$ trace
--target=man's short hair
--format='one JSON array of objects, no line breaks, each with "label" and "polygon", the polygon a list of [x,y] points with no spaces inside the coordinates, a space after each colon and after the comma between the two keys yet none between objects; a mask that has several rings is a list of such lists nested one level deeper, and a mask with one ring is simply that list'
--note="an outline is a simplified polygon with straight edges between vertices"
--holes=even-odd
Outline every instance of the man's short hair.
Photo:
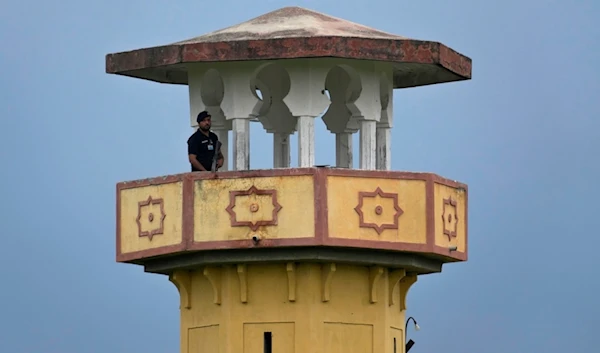
[{"label": "man's short hair", "polygon": [[211,116],[207,111],[203,111],[199,113],[197,117],[197,123],[199,123],[206,118]]}]

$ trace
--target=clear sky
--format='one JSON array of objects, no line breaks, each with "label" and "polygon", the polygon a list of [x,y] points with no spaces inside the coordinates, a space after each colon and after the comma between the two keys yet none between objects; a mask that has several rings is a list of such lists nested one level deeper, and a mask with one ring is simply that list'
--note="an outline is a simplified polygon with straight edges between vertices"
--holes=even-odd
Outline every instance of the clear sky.
[{"label": "clear sky", "polygon": [[[15,353],[173,353],[179,350],[178,293],[164,276],[145,274],[140,267],[115,263],[115,184],[120,181],[188,171],[185,142],[190,133],[187,89],[105,74],[105,54],[178,41],[226,27],[287,5],[298,5],[407,37],[440,41],[474,59],[472,81],[395,91],[392,169],[433,172],[469,184],[470,261],[445,267],[443,273],[420,278],[408,296],[408,314],[415,316],[423,330],[407,332],[417,343],[411,353],[591,352],[597,344],[596,330],[600,327],[598,252],[600,245],[598,229],[600,119],[600,29],[593,21],[600,18],[600,2],[591,0],[417,1],[388,0],[354,1],[163,1],[149,0],[59,1],[5,0],[0,13],[0,171],[2,239],[0,247],[1,288],[0,293],[0,352]],[[253,125],[251,141],[252,168],[271,167],[271,139],[259,125]],[[317,125],[317,164],[334,164],[334,141],[320,121]],[[158,137],[164,142],[159,145],[152,142]]]}]

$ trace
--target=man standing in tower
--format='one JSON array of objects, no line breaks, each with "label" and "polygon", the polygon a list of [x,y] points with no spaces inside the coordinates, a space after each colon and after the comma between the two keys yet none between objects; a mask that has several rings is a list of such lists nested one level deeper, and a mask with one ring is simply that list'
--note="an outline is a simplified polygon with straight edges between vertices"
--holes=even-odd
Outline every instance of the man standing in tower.
[{"label": "man standing in tower", "polygon": [[221,144],[218,140],[218,136],[211,131],[211,115],[206,111],[201,111],[197,117],[198,128],[195,133],[191,135],[187,142],[188,146],[188,156],[192,172],[201,171],[216,171],[224,164],[224,158],[220,148]]}]

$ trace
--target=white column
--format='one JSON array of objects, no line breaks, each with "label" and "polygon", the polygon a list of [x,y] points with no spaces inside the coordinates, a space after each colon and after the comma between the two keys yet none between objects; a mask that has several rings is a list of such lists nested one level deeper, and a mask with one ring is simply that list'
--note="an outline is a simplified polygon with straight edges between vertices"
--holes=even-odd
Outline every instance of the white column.
[{"label": "white column", "polygon": [[383,64],[381,67],[382,72],[380,76],[380,96],[382,109],[379,123],[377,125],[377,170],[391,170],[391,130],[393,126],[393,71],[391,67]]},{"label": "white column", "polygon": [[297,123],[298,137],[298,167],[314,167],[314,117],[310,116],[300,116]]},{"label": "white column", "polygon": [[232,159],[232,170],[250,170],[249,146],[250,140],[249,122],[260,101],[256,96],[253,87],[251,83],[254,77],[254,73],[260,62],[248,62],[240,62],[235,65],[220,65],[224,90],[223,95],[223,99],[220,106],[225,117],[231,121],[233,154]]},{"label": "white column", "polygon": [[224,162],[223,166],[218,170],[221,171],[228,171],[229,169],[228,167],[229,163],[228,150],[229,139],[228,132],[230,130],[223,128],[216,128],[218,129],[214,129],[214,133],[218,136],[218,138],[222,145],[221,147],[221,151],[224,157]]},{"label": "white column", "polygon": [[283,100],[292,115],[297,118],[296,125],[296,129],[298,132],[298,167],[314,167],[314,119],[322,114],[329,105],[330,101],[323,93],[325,86],[325,80],[331,64],[322,61],[301,59],[303,60],[286,60],[281,63],[289,75],[290,83],[290,90]]},{"label": "white column", "polygon": [[336,166],[342,168],[353,168],[353,167],[352,133],[336,133]]},{"label": "white column", "polygon": [[391,128],[387,127],[377,127],[376,132],[376,170],[391,170]]},{"label": "white column", "polygon": [[377,122],[373,120],[360,120],[360,169],[369,170],[375,170],[376,164],[376,126]]},{"label": "white column", "polygon": [[289,168],[291,159],[290,148],[289,134],[283,133],[273,133],[273,139],[274,147],[273,145],[274,159],[273,164],[274,168]]},{"label": "white column", "polygon": [[235,118],[232,120],[233,140],[233,170],[250,170],[249,149],[249,119],[245,118]]}]

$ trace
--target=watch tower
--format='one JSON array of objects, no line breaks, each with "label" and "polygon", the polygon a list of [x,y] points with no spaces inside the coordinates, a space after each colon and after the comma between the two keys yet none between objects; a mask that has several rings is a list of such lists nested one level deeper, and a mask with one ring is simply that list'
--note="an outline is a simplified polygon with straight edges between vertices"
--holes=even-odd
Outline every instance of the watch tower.
[{"label": "watch tower", "polygon": [[[441,43],[409,39],[302,8],[288,6],[237,25],[173,44],[106,55],[106,73],[189,86],[190,124],[194,128],[196,115],[204,109],[212,114],[213,129],[223,143],[226,165],[218,172],[186,173],[117,183],[116,261],[144,266],[144,271],[167,276],[180,292],[181,353],[405,353],[405,316],[407,292],[420,275],[439,273],[445,263],[467,261],[467,185],[432,174],[392,171],[390,163],[394,89],[465,80],[471,78],[471,60]],[[273,169],[251,170],[249,151],[249,123],[258,121],[273,138]],[[314,166],[314,121],[320,117],[337,141],[335,167]],[[298,133],[298,166],[290,166],[290,135]],[[360,133],[359,169],[353,169],[352,134]],[[228,159],[227,147],[232,148],[232,161]]]}]

